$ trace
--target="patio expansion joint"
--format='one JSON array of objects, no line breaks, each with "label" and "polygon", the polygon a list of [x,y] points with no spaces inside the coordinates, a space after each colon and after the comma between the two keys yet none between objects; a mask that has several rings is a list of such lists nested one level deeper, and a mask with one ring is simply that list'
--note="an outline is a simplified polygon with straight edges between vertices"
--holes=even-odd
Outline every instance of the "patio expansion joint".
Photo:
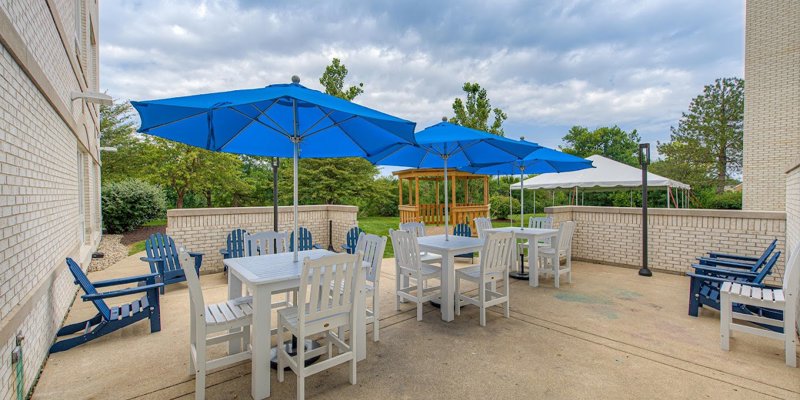
[{"label": "patio expansion joint", "polygon": [[[750,378],[751,377],[734,374],[688,360],[683,359],[667,354],[662,353],[583,330],[521,312],[512,308],[510,317],[516,320],[545,329],[553,330],[568,336],[663,365],[675,369],[697,375],[773,398],[795,398],[800,392]],[[500,311],[491,308],[487,310],[502,316]],[[768,393],[769,388],[780,393],[778,394]],[[743,385],[742,381],[752,383],[752,385]],[[676,362],[668,363],[668,359]],[[535,322],[528,319],[536,320],[542,322]],[[678,363],[687,365],[683,366],[677,365]],[[715,377],[713,373],[720,375]],[[667,360],[658,360],[662,358]]]}]

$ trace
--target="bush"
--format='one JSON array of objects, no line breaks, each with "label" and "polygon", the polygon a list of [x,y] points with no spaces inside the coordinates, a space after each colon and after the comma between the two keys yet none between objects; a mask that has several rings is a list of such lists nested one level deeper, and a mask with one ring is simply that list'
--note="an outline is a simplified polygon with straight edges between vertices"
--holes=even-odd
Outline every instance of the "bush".
[{"label": "bush", "polygon": [[[495,195],[490,198],[490,207],[491,217],[494,219],[507,219],[511,211],[509,208],[509,196]],[[516,211],[520,209],[520,202],[516,199],[512,199],[513,207]]]},{"label": "bush", "polygon": [[729,191],[719,194],[715,194],[709,197],[706,204],[707,208],[718,209],[742,209],[742,192],[733,191]]},{"label": "bush", "polygon": [[155,218],[163,217],[165,212],[165,195],[159,187],[139,180],[131,179],[106,185],[102,190],[102,211],[104,228],[109,233],[118,233],[130,231]]}]

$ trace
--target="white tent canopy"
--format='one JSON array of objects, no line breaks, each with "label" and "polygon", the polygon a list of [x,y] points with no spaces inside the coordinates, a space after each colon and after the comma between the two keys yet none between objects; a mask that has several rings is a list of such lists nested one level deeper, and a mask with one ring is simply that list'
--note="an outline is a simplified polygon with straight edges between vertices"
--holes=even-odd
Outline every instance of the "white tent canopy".
[{"label": "white tent canopy", "polygon": [[[557,189],[592,188],[640,187],[642,183],[642,170],[598,155],[594,155],[587,158],[593,162],[593,168],[570,172],[541,174],[522,182],[523,188],[528,189]],[[647,177],[649,187],[666,187],[684,189],[690,189],[689,185],[648,172]],[[510,189],[520,190],[520,183],[511,184]]]}]

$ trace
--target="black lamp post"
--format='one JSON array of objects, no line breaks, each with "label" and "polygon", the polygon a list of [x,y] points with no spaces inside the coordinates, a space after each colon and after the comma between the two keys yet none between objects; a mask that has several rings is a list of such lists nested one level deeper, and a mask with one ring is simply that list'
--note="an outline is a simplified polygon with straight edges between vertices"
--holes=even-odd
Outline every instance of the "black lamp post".
[{"label": "black lamp post", "polygon": [[279,157],[271,157],[271,164],[273,172],[273,227],[275,232],[278,232],[278,171],[280,164]]},{"label": "black lamp post", "polygon": [[647,167],[650,162],[650,143],[639,143],[639,160],[642,172],[642,266],[639,271],[639,275],[648,277],[652,276],[652,272],[648,267],[648,227],[647,204]]}]

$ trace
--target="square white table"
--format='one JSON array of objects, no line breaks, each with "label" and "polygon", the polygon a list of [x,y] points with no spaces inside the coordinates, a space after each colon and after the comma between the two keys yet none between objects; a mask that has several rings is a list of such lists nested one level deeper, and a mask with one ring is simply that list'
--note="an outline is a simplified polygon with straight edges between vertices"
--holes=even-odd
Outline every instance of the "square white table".
[{"label": "square white table", "polygon": [[418,238],[419,247],[421,251],[440,255],[442,257],[441,264],[442,269],[441,272],[441,308],[442,320],[447,321],[453,321],[455,312],[455,277],[454,256],[466,253],[481,251],[483,244],[483,240],[478,238],[449,235],[449,240],[445,241],[445,235],[432,235]]},{"label": "square white table", "polygon": [[[293,263],[293,252],[268,255],[227,259],[223,262],[228,268],[228,299],[241,297],[243,283],[247,286],[253,297],[253,318],[251,330],[252,360],[251,383],[251,391],[253,399],[262,399],[270,396],[270,357],[272,329],[271,324],[271,298],[273,292],[300,287],[303,258],[317,259],[335,253],[325,250],[318,249],[298,252],[298,261]],[[366,355],[365,299],[363,289],[356,303],[357,332],[350,333],[357,336],[356,360],[363,360]],[[230,354],[240,351],[239,343],[233,340],[229,345]],[[361,268],[359,279],[364,280],[366,276],[366,268]]]},{"label": "square white table", "polygon": [[513,227],[504,227],[502,228],[493,228],[485,230],[488,232],[514,232],[517,238],[527,239],[529,246],[529,285],[533,287],[537,287],[539,282],[538,247],[538,241],[550,238],[553,242],[558,234],[558,229],[552,229],[525,228]]}]

